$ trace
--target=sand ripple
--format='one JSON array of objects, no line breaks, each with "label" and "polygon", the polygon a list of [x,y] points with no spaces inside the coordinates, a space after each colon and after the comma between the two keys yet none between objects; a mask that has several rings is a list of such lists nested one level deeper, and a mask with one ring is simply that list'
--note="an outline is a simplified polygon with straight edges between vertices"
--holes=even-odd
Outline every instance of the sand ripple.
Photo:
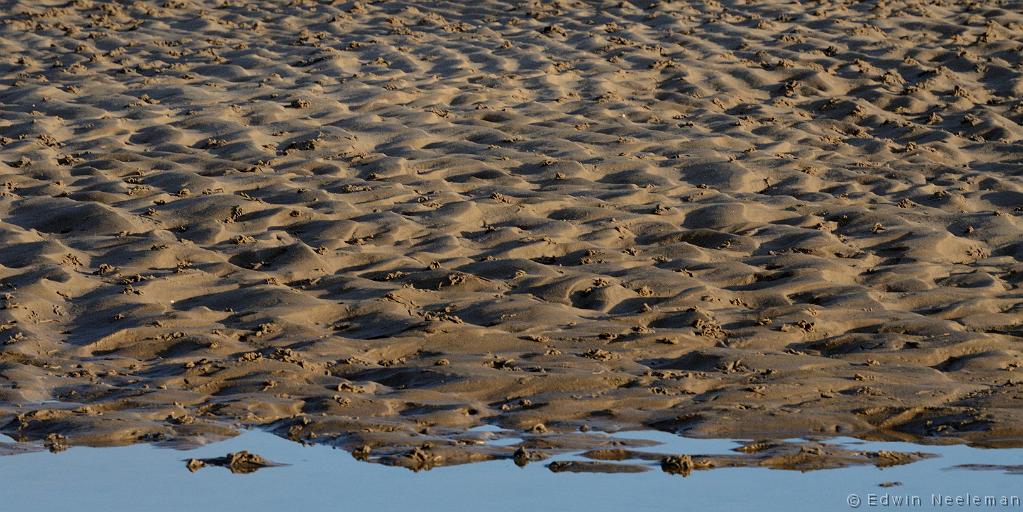
[{"label": "sand ripple", "polygon": [[139,1],[130,3],[77,0],[68,3],[0,1],[0,342],[0,425],[4,432],[35,440],[58,434],[74,445],[196,439],[230,434],[237,425],[268,425],[297,439],[333,439],[348,447],[400,450],[428,443],[451,463],[496,456],[458,437],[468,427],[490,422],[544,436],[587,428],[651,427],[700,435],[763,437],[820,434],[923,436],[1018,444],[1023,437],[1018,368],[1023,330],[1023,127],[1023,16],[1018,2],[658,2],[403,2]]}]

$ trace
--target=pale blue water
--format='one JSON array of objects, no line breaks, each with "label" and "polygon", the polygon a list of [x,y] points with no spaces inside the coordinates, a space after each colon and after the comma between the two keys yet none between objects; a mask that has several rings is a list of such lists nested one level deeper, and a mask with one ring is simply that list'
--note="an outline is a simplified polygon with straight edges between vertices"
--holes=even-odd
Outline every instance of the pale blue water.
[{"label": "pale blue water", "polygon": [[[865,443],[847,438],[833,441],[863,449],[931,452],[941,457],[892,468],[857,467],[804,473],[762,469],[724,469],[696,472],[685,479],[656,470],[640,474],[588,474],[552,473],[538,462],[519,469],[509,460],[435,469],[421,473],[357,461],[344,451],[324,446],[303,446],[263,432],[249,430],[235,438],[185,452],[143,445],[103,449],[75,447],[55,455],[44,451],[0,458],[0,511],[230,511],[460,511],[679,511],[748,510],[759,511],[852,510],[847,503],[850,493],[858,496],[861,510],[931,510],[931,494],[964,495],[1023,496],[1023,476],[994,471],[947,469],[958,464],[1023,464],[1023,449],[984,450],[962,446],[923,446],[906,443]],[[192,457],[214,457],[245,449],[287,466],[268,468],[249,474],[233,474],[222,468],[206,468],[190,474],[182,461]],[[726,440],[696,440],[655,432],[620,433],[615,436],[658,440],[665,444],[647,450],[675,453],[725,453],[739,444]],[[869,506],[869,495],[920,496],[921,506]],[[945,506],[939,510],[995,510],[999,507]],[[885,489],[877,484],[898,480],[904,485]]]}]

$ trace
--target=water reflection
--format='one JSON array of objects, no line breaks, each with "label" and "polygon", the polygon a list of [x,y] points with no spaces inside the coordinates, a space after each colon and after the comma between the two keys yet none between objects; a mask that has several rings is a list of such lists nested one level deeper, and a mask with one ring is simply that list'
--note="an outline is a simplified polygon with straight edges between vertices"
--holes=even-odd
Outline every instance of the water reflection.
[{"label": "water reflection", "polygon": [[[88,511],[131,510],[218,510],[243,508],[252,512],[300,508],[308,510],[541,510],[545,511],[706,510],[754,508],[758,510],[847,510],[854,496],[862,505],[902,497],[919,498],[921,504],[914,509],[931,509],[933,496],[1011,496],[1021,480],[1011,469],[1023,463],[1022,449],[987,450],[962,446],[923,446],[909,443],[865,442],[852,439],[833,439],[821,444],[853,452],[930,452],[939,456],[904,465],[885,467],[859,465],[821,471],[780,471],[759,467],[731,467],[691,472],[687,478],[660,471],[661,460],[651,457],[666,453],[734,457],[743,442],[689,439],[657,432],[616,433],[622,439],[654,439],[660,445],[629,447],[628,463],[654,469],[636,473],[551,472],[548,463],[592,462],[617,465],[624,462],[578,452],[518,468],[511,460],[500,460],[414,473],[401,468],[359,462],[346,452],[326,446],[304,446],[264,432],[250,431],[232,439],[183,452],[143,445],[109,448],[72,447],[60,453],[39,451],[0,458],[4,510],[65,510]],[[224,458],[242,452],[257,454],[265,461],[279,463],[249,474],[230,473],[230,464],[189,472],[185,461]],[[505,440],[510,433],[494,431],[494,440]]]}]

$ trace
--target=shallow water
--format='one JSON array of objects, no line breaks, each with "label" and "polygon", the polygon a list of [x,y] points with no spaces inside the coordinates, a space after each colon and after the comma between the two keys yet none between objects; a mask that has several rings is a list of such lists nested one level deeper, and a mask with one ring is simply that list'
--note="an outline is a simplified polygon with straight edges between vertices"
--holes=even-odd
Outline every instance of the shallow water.
[{"label": "shallow water", "polygon": [[[961,446],[924,446],[907,443],[885,443],[843,439],[828,441],[859,449],[930,452],[941,456],[916,463],[883,469],[867,466],[809,472],[741,468],[698,471],[685,478],[655,470],[640,474],[595,474],[551,473],[541,462],[519,468],[510,461],[495,461],[416,472],[358,461],[346,452],[326,446],[304,446],[261,431],[248,431],[235,438],[185,451],[142,445],[112,448],[73,447],[61,453],[37,452],[0,458],[0,510],[71,511],[82,512],[136,510],[156,511],[213,510],[276,511],[285,510],[472,510],[499,511],[747,510],[770,511],[819,510],[850,510],[850,494],[858,497],[861,509],[932,509],[932,494],[956,496],[1022,496],[1023,475],[950,468],[962,464],[1023,465],[1023,449],[986,450]],[[268,468],[249,474],[232,474],[225,468],[209,467],[192,474],[185,468],[184,459],[215,457],[244,449],[286,466]],[[727,453],[739,443],[735,441],[690,439],[657,432],[633,432],[614,435],[664,442],[646,450],[677,453]],[[870,505],[870,497],[920,497],[920,506]],[[936,509],[991,510],[998,507],[944,506]],[[881,488],[881,482],[902,482],[901,486]]]}]

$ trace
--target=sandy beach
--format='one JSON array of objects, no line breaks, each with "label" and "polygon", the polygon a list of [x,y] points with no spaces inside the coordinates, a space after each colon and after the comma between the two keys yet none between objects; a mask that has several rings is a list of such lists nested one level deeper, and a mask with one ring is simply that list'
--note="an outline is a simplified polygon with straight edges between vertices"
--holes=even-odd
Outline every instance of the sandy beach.
[{"label": "sandy beach", "polygon": [[[527,458],[558,449],[607,449],[586,433],[652,429],[698,437],[775,440],[816,435],[1023,447],[1023,184],[1023,3],[1016,1],[589,1],[363,2],[295,0],[0,1],[0,433],[53,448],[144,443],[192,446],[258,426],[297,441],[335,444],[366,460],[418,468],[502,458]],[[525,445],[501,447],[478,442],[468,430],[487,424],[523,433]]]}]

